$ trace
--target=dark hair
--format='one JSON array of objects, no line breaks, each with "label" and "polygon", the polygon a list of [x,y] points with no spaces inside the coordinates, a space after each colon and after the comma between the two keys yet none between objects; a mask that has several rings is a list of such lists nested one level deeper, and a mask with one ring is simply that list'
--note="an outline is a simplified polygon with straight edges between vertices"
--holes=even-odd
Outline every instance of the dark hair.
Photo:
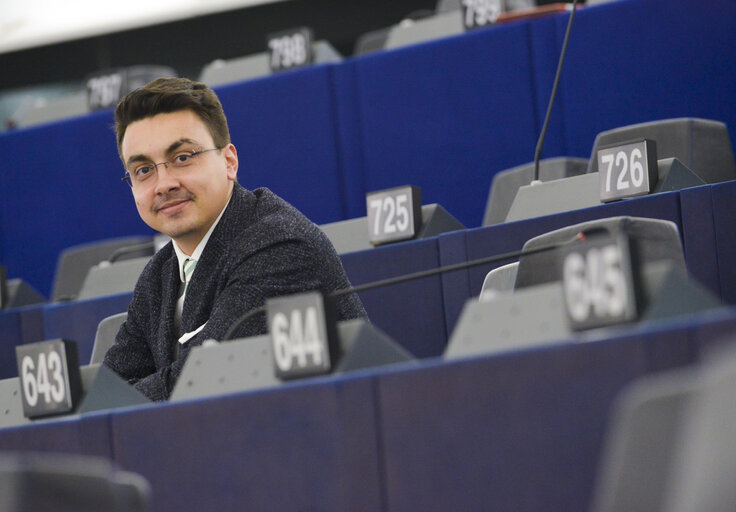
[{"label": "dark hair", "polygon": [[230,143],[230,136],[226,118],[220,102],[216,95],[207,85],[184,78],[159,78],[142,87],[131,92],[122,99],[115,110],[115,127],[118,151],[122,159],[121,146],[127,127],[133,122],[163,113],[170,113],[185,110],[191,110],[202,120],[207,127],[217,148],[221,148]]}]

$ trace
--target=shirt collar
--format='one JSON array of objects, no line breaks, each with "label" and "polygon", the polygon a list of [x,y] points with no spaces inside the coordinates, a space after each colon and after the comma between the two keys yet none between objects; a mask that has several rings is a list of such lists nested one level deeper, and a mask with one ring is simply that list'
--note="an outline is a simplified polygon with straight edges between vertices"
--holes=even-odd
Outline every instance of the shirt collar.
[{"label": "shirt collar", "polygon": [[227,207],[232,199],[232,193],[230,198],[222,210],[213,224],[197,246],[191,256],[185,254],[179,247],[176,241],[172,240],[173,247],[177,257],[181,282],[185,281],[184,269],[183,267],[184,263],[187,259],[199,260],[209,239],[215,228],[218,224]]}]

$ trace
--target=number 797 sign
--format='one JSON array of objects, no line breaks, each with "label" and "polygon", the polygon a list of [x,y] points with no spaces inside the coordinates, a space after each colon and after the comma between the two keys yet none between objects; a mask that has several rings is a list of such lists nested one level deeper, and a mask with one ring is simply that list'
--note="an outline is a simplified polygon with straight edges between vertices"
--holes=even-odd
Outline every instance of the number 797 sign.
[{"label": "number 797 sign", "polygon": [[370,193],[366,197],[367,216],[370,243],[376,245],[414,238],[421,227],[421,193],[419,187],[409,186],[404,186]]}]

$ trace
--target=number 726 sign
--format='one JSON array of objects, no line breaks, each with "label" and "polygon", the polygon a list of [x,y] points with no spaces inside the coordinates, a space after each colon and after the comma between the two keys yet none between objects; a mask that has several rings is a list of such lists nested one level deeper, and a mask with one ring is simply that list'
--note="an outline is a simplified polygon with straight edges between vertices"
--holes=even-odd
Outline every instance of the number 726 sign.
[{"label": "number 726 sign", "polygon": [[414,238],[421,228],[422,219],[421,210],[421,190],[417,187],[409,185],[368,193],[366,197],[367,217],[369,230],[369,239],[371,244],[376,245]]},{"label": "number 726 sign", "polygon": [[656,144],[654,140],[642,139],[642,140],[600,148],[597,152],[597,156],[600,179],[600,201],[608,202],[629,197],[634,197],[649,194],[654,190],[657,183],[658,175]]}]

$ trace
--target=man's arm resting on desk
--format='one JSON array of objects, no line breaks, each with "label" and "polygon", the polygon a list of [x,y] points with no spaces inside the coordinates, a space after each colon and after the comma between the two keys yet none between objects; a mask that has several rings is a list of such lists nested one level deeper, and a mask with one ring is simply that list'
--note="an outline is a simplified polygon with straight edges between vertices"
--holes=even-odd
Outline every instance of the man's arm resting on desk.
[{"label": "man's arm resting on desk", "polygon": [[[185,343],[191,348],[200,345],[207,339],[220,340],[235,321],[246,312],[263,305],[266,298],[314,289],[320,286],[314,266],[318,263],[314,257],[289,257],[297,250],[303,255],[306,245],[298,241],[285,241],[266,247],[242,261],[230,275],[225,287],[216,299],[204,328]],[[148,344],[132,333],[126,322],[121,329],[110,361],[124,361],[123,365],[108,365],[126,379],[151,400],[167,400],[183,368],[185,357],[157,370],[146,363],[143,368],[133,368],[131,362],[146,360],[145,350],[151,362]],[[235,337],[247,337],[267,333],[265,315],[256,315],[245,322],[236,330]],[[123,353],[129,350],[133,351],[134,357]],[[145,376],[139,375],[144,371],[149,371]]]}]

